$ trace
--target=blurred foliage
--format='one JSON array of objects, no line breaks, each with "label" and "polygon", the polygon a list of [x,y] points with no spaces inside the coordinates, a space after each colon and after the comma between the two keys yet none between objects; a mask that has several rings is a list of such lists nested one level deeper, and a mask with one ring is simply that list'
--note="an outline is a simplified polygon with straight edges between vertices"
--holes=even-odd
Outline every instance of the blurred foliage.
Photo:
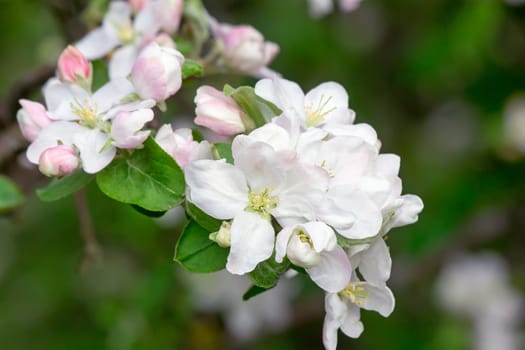
[{"label": "blurred foliage", "polygon": [[[316,21],[308,16],[306,0],[236,0],[214,1],[203,1],[211,14],[225,22],[252,24],[270,40],[278,43],[282,51],[271,66],[307,90],[324,81],[335,80],[347,87],[358,121],[372,124],[383,142],[382,151],[400,154],[404,192],[421,195],[426,206],[417,224],[390,232],[388,241],[394,260],[392,287],[397,300],[396,312],[388,319],[363,311],[365,331],[360,339],[353,340],[340,336],[340,349],[466,349],[469,339],[469,325],[442,313],[433,301],[433,282],[442,262],[459,250],[496,250],[510,262],[514,285],[525,291],[525,219],[525,162],[522,157],[509,161],[502,128],[505,101],[525,88],[525,7],[512,7],[499,0],[426,0],[364,0],[361,7],[350,14],[334,13]],[[194,313],[195,300],[171,257],[181,227],[169,225],[169,217],[156,220],[142,215],[129,206],[110,201],[91,184],[87,187],[92,219],[104,253],[103,263],[78,271],[83,249],[72,197],[48,204],[38,201],[32,188],[23,188],[28,200],[18,211],[0,217],[0,342],[2,349],[317,349],[321,348],[322,295],[312,284],[305,281],[295,305],[300,319],[285,332],[263,335],[249,344],[237,345],[225,334],[223,318]],[[52,64],[68,41],[63,18],[57,15],[57,7],[65,6],[79,17],[96,18],[100,0],[87,13],[61,0],[0,0],[1,45],[0,68],[0,98],[6,99],[15,82],[42,64]],[[254,80],[234,76],[192,79],[169,105],[165,118],[177,115],[192,116],[194,91],[203,82],[221,89],[226,81],[232,85],[252,84]],[[320,306],[313,316],[300,320],[305,303]],[[189,126],[189,120],[177,122]],[[48,181],[42,178],[39,187]]]}]

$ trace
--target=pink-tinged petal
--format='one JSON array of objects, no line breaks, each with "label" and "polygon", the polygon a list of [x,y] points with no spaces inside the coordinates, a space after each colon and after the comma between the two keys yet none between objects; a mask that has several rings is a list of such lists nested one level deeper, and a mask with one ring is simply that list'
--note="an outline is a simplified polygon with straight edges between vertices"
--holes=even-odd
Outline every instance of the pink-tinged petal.
[{"label": "pink-tinged petal", "polygon": [[362,0],[339,0],[339,5],[340,9],[344,12],[350,12],[358,8]]},{"label": "pink-tinged petal", "polygon": [[29,161],[34,164],[38,164],[40,156],[46,149],[57,146],[61,144],[68,146],[72,146],[74,136],[79,133],[83,133],[87,129],[75,123],[63,121],[58,121],[49,124],[43,129],[42,129],[37,138],[33,143],[31,143],[27,149],[26,154]]},{"label": "pink-tinged petal", "polygon": [[368,282],[378,285],[384,284],[390,277],[392,262],[388,248],[383,239],[379,238],[366,250],[362,254],[359,264],[359,271],[365,280]]},{"label": "pink-tinged petal", "polygon": [[280,50],[280,48],[278,44],[271,42],[266,42],[264,46],[264,64],[267,65],[277,56]]},{"label": "pink-tinged petal", "polygon": [[123,78],[119,78],[117,79],[111,80],[95,92],[92,98],[93,103],[96,105],[98,113],[103,113],[107,111],[112,107],[119,104],[123,98],[129,95],[134,92],[133,85],[127,79]]},{"label": "pink-tinged petal", "polygon": [[112,146],[106,147],[109,136],[106,134],[96,129],[85,129],[85,131],[74,135],[73,141],[80,153],[80,157],[82,161],[82,166],[85,172],[90,174],[97,173],[108,165],[113,159],[116,153],[116,148]]},{"label": "pink-tinged petal", "polygon": [[130,5],[135,12],[138,12],[142,11],[145,6],[149,4],[152,0],[128,0],[129,5]]},{"label": "pink-tinged petal", "polygon": [[28,100],[22,99],[18,101],[22,107],[17,113],[17,120],[22,133],[25,138],[29,141],[35,141],[38,135],[43,128],[53,121],[48,117],[47,112],[44,106],[40,103]]},{"label": "pink-tinged petal", "polygon": [[376,311],[377,312],[384,317],[388,317],[393,311],[395,306],[395,300],[393,295],[390,289],[384,285],[377,286],[370,283],[365,282],[360,284],[360,287],[364,288],[365,292],[367,293],[367,297],[359,300],[362,301],[361,308],[368,310]]},{"label": "pink-tinged petal", "polygon": [[63,145],[56,146],[47,149],[40,155],[39,162],[39,169],[45,176],[63,176],[73,172],[79,167],[79,158],[73,148]]},{"label": "pink-tinged petal", "polygon": [[111,143],[115,146],[119,148],[132,149],[136,148],[143,143],[150,133],[150,131],[140,131],[144,126],[145,124],[153,119],[154,115],[153,111],[150,109],[141,109],[131,112],[119,112],[112,121],[111,136],[114,141]]},{"label": "pink-tinged petal", "polygon": [[263,219],[259,214],[243,211],[234,217],[231,228],[231,245],[226,267],[229,272],[233,274],[243,275],[251,271],[261,262],[271,257],[274,246],[274,231],[270,221]]},{"label": "pink-tinged petal", "polygon": [[156,3],[155,13],[157,20],[163,30],[168,33],[171,34],[175,33],[178,30],[182,15],[184,3],[183,0],[161,0]]},{"label": "pink-tinged petal", "polygon": [[245,209],[248,203],[248,188],[245,177],[241,170],[234,166],[223,161],[203,160],[197,160],[186,166],[185,171],[186,182],[189,189],[188,199],[206,213],[218,219],[224,220],[232,218]]},{"label": "pink-tinged petal", "polygon": [[109,64],[109,76],[111,80],[119,78],[127,78],[130,74],[138,54],[138,48],[134,45],[126,45],[116,50],[112,55]]},{"label": "pink-tinged petal", "polygon": [[352,270],[348,257],[341,247],[337,246],[334,250],[321,252],[320,260],[318,264],[312,267],[306,269],[307,272],[312,280],[320,287],[326,291],[335,293],[340,291],[346,287],[350,281]]},{"label": "pink-tinged petal", "polygon": [[120,42],[117,37],[106,32],[104,28],[100,27],[93,30],[74,45],[88,60],[92,60],[100,58],[104,56],[120,44]]},{"label": "pink-tinged petal", "polygon": [[314,17],[315,18],[319,18],[328,14],[332,12],[333,10],[333,0],[308,0],[308,8],[310,16]]},{"label": "pink-tinged petal", "polygon": [[282,110],[293,109],[298,112],[304,110],[304,93],[297,83],[283,79],[262,79],[255,84],[255,94],[264,99],[272,103]]}]

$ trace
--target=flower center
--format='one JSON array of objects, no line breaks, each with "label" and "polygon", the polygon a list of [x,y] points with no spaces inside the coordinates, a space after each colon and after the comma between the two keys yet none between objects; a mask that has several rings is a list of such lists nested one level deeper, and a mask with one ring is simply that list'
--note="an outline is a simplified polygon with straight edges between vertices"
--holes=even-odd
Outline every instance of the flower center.
[{"label": "flower center", "polygon": [[348,298],[351,302],[359,306],[363,305],[362,304],[362,300],[367,299],[368,297],[368,292],[362,287],[363,283],[361,282],[355,282],[351,283],[344,289],[340,292],[339,293],[340,296]]},{"label": "flower center", "polygon": [[99,120],[97,112],[97,104],[90,105],[88,100],[84,99],[83,103],[76,101],[70,104],[72,110],[79,118],[79,124],[88,127],[92,129],[97,127]]},{"label": "flower center", "polygon": [[272,209],[273,209],[278,205],[279,199],[275,196],[271,196],[271,189],[265,188],[261,193],[257,193],[250,191],[248,194],[249,204],[246,210],[256,212],[260,214],[264,217],[269,217],[271,213]]},{"label": "flower center", "polygon": [[336,109],[336,107],[328,108],[328,104],[332,98],[332,96],[327,97],[323,94],[320,99],[316,107],[312,104],[305,105],[304,109],[307,116],[306,123],[308,127],[316,126],[324,120],[327,114],[328,114]]},{"label": "flower center", "polygon": [[130,25],[125,25],[116,28],[118,37],[119,39],[124,45],[133,43],[135,36],[133,29]]}]

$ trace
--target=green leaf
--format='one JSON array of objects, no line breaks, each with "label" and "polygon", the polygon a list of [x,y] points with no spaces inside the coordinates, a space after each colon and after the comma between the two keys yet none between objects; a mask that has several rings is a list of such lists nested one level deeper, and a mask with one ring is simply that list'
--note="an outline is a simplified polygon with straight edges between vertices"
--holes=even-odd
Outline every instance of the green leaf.
[{"label": "green leaf", "polygon": [[282,274],[288,270],[290,266],[290,262],[286,259],[281,263],[277,263],[273,254],[269,259],[258,264],[256,268],[251,272],[249,274],[250,279],[254,285],[262,288],[269,289],[275,286],[279,280]]},{"label": "green leaf", "polygon": [[85,186],[94,178],[94,174],[87,174],[81,170],[77,170],[77,171],[71,174],[60,179],[53,179],[47,187],[35,190],[37,194],[41,201],[48,202],[55,201],[63,198],[79,190]]},{"label": "green leaf", "polygon": [[130,206],[138,212],[146,216],[156,218],[163,216],[166,212],[167,211],[153,211],[147,210],[137,205],[133,204]]},{"label": "green leaf", "polygon": [[108,196],[120,202],[137,205],[149,211],[158,212],[167,210],[180,204],[183,199],[185,188],[184,174],[171,156],[162,150],[151,137],[146,140],[142,149],[135,150],[131,155],[115,158],[111,164],[97,174],[96,179],[100,190]]},{"label": "green leaf", "polygon": [[254,88],[249,86],[242,86],[234,90],[230,85],[225,85],[223,91],[227,96],[231,96],[235,101],[238,105],[245,113],[248,116],[249,120],[243,120],[244,123],[248,131],[255,128],[266,124],[267,122],[259,106],[260,102],[260,98],[257,97],[254,92]]},{"label": "green leaf", "polygon": [[4,211],[7,210],[12,209],[19,205],[23,202],[23,197],[22,195],[14,183],[6,177],[0,175],[0,211]]},{"label": "green leaf", "polygon": [[205,229],[191,219],[184,229],[179,239],[175,249],[175,255],[174,260],[178,262],[190,272],[201,273],[205,273],[217,271],[224,269],[229,251],[229,249],[221,248],[214,242],[209,239],[209,230]]},{"label": "green leaf", "polygon": [[254,285],[252,285],[243,295],[243,297],[242,297],[244,301],[248,300],[268,290],[270,290],[269,289],[261,287]]},{"label": "green leaf", "polygon": [[197,62],[189,59],[186,59],[183,64],[182,69],[182,79],[186,79],[190,77],[198,77],[202,76],[203,72],[203,66]]},{"label": "green leaf", "polygon": [[214,232],[218,231],[221,225],[222,221],[214,218],[208,215],[196,206],[190,202],[186,201],[186,211],[188,215],[202,227],[210,232]]},{"label": "green leaf", "polygon": [[226,159],[227,163],[233,164],[233,159],[231,147],[231,144],[225,143],[217,143],[213,144],[212,149],[213,154],[216,159]]}]

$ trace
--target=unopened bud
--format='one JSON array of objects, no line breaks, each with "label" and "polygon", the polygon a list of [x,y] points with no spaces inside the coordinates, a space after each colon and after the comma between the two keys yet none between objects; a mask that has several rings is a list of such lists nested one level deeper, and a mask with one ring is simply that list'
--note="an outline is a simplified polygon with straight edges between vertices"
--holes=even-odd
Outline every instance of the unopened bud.
[{"label": "unopened bud", "polygon": [[39,169],[45,176],[63,176],[73,172],[79,167],[79,159],[77,154],[71,147],[63,145],[59,145],[54,147],[46,149],[40,156],[39,161]]},{"label": "unopened bud", "polygon": [[92,72],[92,68],[91,64],[81,52],[73,46],[69,45],[61,54],[58,61],[58,76],[62,81],[77,84],[85,88],[89,88],[91,86]]},{"label": "unopened bud", "polygon": [[225,248],[230,247],[231,243],[231,222],[227,221],[223,221],[220,227],[219,231],[214,232],[209,235],[209,239],[215,242],[221,247]]},{"label": "unopened bud", "polygon": [[19,102],[22,107],[17,113],[17,119],[20,128],[23,135],[27,140],[31,142],[35,140],[42,129],[53,121],[48,117],[47,112],[45,108],[42,104],[29,100],[21,99]]}]

